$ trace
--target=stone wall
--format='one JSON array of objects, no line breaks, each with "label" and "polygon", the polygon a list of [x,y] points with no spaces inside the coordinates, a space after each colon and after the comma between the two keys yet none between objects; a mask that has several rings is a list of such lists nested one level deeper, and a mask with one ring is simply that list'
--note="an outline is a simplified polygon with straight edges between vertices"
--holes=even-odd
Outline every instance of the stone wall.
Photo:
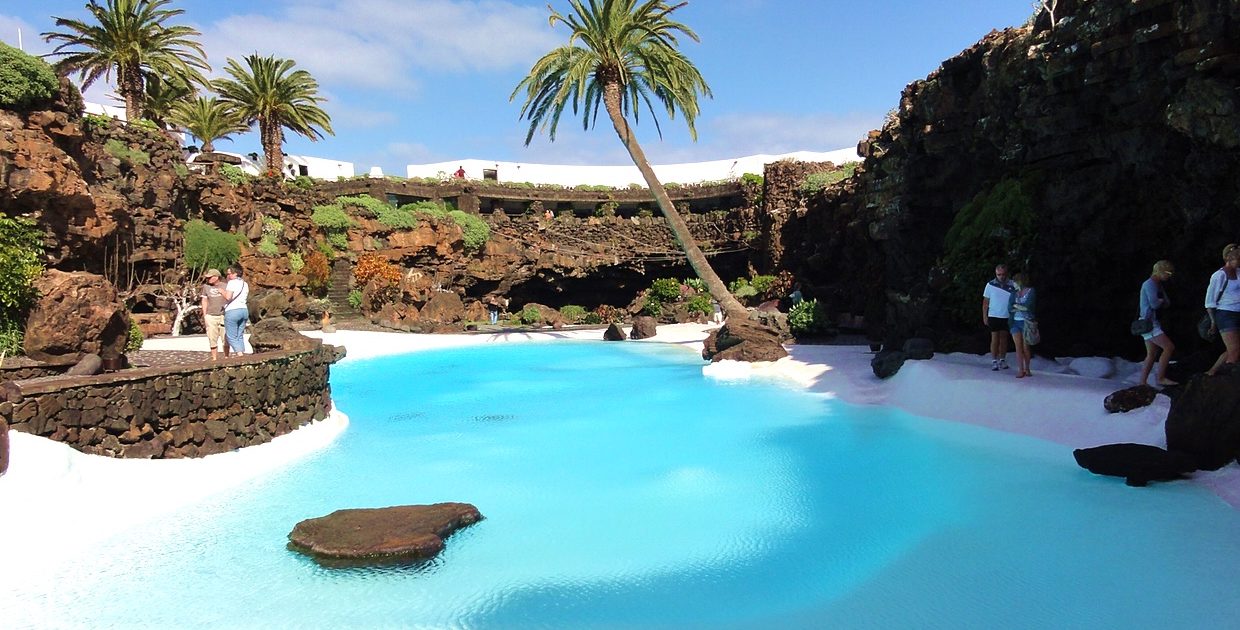
[{"label": "stone wall", "polygon": [[24,360],[14,365],[9,365],[13,360],[5,360],[6,365],[0,368],[0,384],[7,382],[61,375],[71,366],[51,366]]},{"label": "stone wall", "polygon": [[190,366],[131,369],[98,376],[41,378],[0,384],[0,419],[13,429],[63,442],[85,453],[132,458],[167,458],[198,457],[263,443],[312,421],[324,418],[330,410],[329,366],[344,354],[333,346],[320,345],[309,351],[288,351],[238,357]]}]

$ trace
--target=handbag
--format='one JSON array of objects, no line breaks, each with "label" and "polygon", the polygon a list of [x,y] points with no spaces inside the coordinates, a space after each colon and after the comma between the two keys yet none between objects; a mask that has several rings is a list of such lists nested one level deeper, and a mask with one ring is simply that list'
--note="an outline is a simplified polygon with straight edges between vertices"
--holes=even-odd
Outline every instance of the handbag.
[{"label": "handbag", "polygon": [[1040,342],[1040,332],[1038,324],[1035,320],[1024,320],[1023,325],[1023,336],[1025,343],[1031,346],[1036,345]]},{"label": "handbag", "polygon": [[1131,335],[1140,336],[1152,332],[1154,327],[1152,319],[1148,318],[1138,318],[1131,323],[1130,328]]},{"label": "handbag", "polygon": [[[1213,315],[1208,310],[1197,323],[1197,331],[1200,338],[1206,341],[1214,341],[1217,336],[1217,330],[1215,330]],[[1230,279],[1225,275],[1223,284],[1216,296],[1215,303],[1219,301],[1224,293]]]}]

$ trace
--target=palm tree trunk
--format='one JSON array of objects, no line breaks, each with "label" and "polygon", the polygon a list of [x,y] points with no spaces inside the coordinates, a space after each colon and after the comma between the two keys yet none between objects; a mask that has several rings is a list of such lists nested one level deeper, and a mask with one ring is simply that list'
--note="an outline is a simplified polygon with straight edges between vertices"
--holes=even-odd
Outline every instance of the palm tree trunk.
[{"label": "palm tree trunk", "polygon": [[259,120],[260,139],[264,152],[266,167],[265,176],[283,177],[283,163],[281,126],[271,121]]},{"label": "palm tree trunk", "polygon": [[642,175],[673,232],[674,236],[685,252],[689,263],[699,278],[705,283],[710,294],[717,301],[728,318],[748,319],[748,311],[728,290],[726,286],[713,269],[692,236],[686,223],[674,206],[654,172],[621,112],[621,87],[619,83],[608,81],[604,87],[604,103],[616,131]]},{"label": "palm tree trunk", "polygon": [[143,114],[142,107],[144,84],[140,68],[136,64],[121,66],[118,70],[118,91],[125,104],[127,122],[134,122],[142,118]]}]

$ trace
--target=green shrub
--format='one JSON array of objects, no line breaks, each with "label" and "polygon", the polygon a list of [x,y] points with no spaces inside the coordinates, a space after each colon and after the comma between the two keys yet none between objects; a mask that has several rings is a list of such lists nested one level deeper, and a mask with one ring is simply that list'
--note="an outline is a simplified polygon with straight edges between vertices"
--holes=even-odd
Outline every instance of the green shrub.
[{"label": "green shrub", "polygon": [[597,325],[603,323],[601,316],[597,312],[590,311],[585,314],[580,322],[587,325]]},{"label": "green shrub", "polygon": [[540,310],[532,305],[526,305],[519,314],[519,320],[521,324],[528,325],[536,325],[542,323],[542,318]]},{"label": "green shrub", "polygon": [[415,215],[431,219],[442,219],[448,216],[448,210],[444,205],[431,201],[420,201],[400,206],[400,209],[405,210]]},{"label": "green shrub", "polygon": [[807,195],[816,193],[824,189],[833,184],[840,182],[850,177],[854,174],[857,164],[855,162],[842,165],[837,170],[824,172],[812,173],[805,176],[800,185],[799,189],[801,193]]},{"label": "green shrub", "polygon": [[23,355],[24,327],[21,321],[15,316],[10,316],[0,313],[0,354],[6,357]]},{"label": "green shrub", "polygon": [[314,187],[314,181],[310,176],[300,175],[290,181],[290,185],[295,188],[302,190],[308,190]]},{"label": "green shrub", "polygon": [[619,207],[619,203],[615,201],[609,201],[598,204],[594,212],[594,216],[601,217],[614,217]]},{"label": "green shrub", "polygon": [[649,299],[662,303],[673,303],[679,300],[680,296],[680,284],[679,280],[672,278],[660,278],[653,281],[648,294]]},{"label": "green shrub", "polygon": [[348,244],[347,232],[339,231],[328,232],[325,236],[326,243],[336,250],[343,251],[347,250]]},{"label": "green shrub", "polygon": [[186,164],[180,163],[176,163],[173,167],[174,172],[182,179],[188,177],[189,173],[189,170]]},{"label": "green shrub", "polygon": [[22,218],[9,218],[0,213],[0,318],[7,313],[15,318],[37,297],[34,283],[43,272],[43,234],[35,222]]},{"label": "green shrub", "polygon": [[357,196],[343,196],[337,197],[335,201],[337,205],[346,210],[353,209],[363,216],[370,218],[376,218],[382,210],[392,208],[389,204],[368,195],[361,195]]},{"label": "green shrub", "polygon": [[298,274],[303,269],[305,264],[302,255],[298,252],[291,252],[288,256],[288,262],[291,273]]},{"label": "green shrub", "polygon": [[738,278],[729,284],[729,290],[737,299],[749,298],[757,296],[759,291],[750,284],[749,279],[743,278]]},{"label": "green shrub", "polygon": [[558,310],[567,323],[575,324],[582,322],[586,317],[588,312],[584,307],[577,305],[565,305]]},{"label": "green shrub", "polygon": [[85,114],[82,119],[82,126],[84,130],[89,132],[107,127],[113,119],[107,115]]},{"label": "green shrub", "polygon": [[278,218],[272,217],[264,217],[262,221],[262,233],[265,235],[271,235],[275,237],[278,237],[282,235],[284,228],[283,223]]},{"label": "green shrub", "polygon": [[653,211],[647,206],[642,205],[638,207],[637,214],[638,217],[646,218],[650,218],[654,216]]},{"label": "green shrub", "polygon": [[241,186],[251,181],[252,176],[239,167],[234,165],[223,164],[219,166],[219,172],[222,177],[234,186]]},{"label": "green shrub", "polygon": [[224,232],[200,219],[194,219],[184,225],[184,256],[187,267],[199,274],[210,268],[223,269],[235,263],[240,258],[239,236]]},{"label": "green shrub", "polygon": [[354,288],[350,291],[347,297],[347,301],[350,306],[355,309],[360,309],[363,301],[363,292],[359,289]]},{"label": "green shrub", "polygon": [[279,253],[279,249],[277,244],[273,238],[269,235],[264,235],[260,241],[256,248],[259,254],[268,257],[276,257]]},{"label": "green shrub", "polygon": [[776,283],[776,277],[772,275],[755,275],[750,279],[749,283],[759,295],[765,295],[769,293]]},{"label": "green shrub", "polygon": [[475,253],[481,250],[490,237],[490,229],[486,222],[477,216],[458,210],[452,210],[447,213],[462,230],[463,234],[464,248],[467,253]]},{"label": "green shrub", "polygon": [[18,110],[23,110],[32,105],[51,100],[55,95],[59,87],[59,82],[55,73],[49,64],[16,48],[0,43],[0,107]]},{"label": "green shrub", "polygon": [[761,188],[764,184],[764,179],[762,175],[751,173],[744,173],[739,180],[744,184]]},{"label": "green shrub", "polygon": [[699,312],[707,316],[713,315],[714,309],[712,299],[709,295],[704,295],[698,294],[688,300],[687,309],[691,312]]},{"label": "green shrub", "polygon": [[647,297],[641,309],[642,314],[657,317],[661,316],[662,312],[662,304],[657,300]]},{"label": "green shrub", "polygon": [[975,317],[974,293],[992,277],[995,265],[1001,262],[1011,264],[1023,265],[1033,253],[1037,226],[1031,198],[1024,190],[1035,188],[1035,183],[1024,184],[1010,177],[999,182],[990,189],[980,193],[959,210],[945,238],[942,265],[946,270],[951,282],[944,292],[953,313],[961,323],[971,322]]},{"label": "green shrub", "polygon": [[310,220],[317,226],[323,229],[327,243],[338,250],[347,250],[347,230],[354,226],[354,222],[346,213],[340,203],[315,207]]},{"label": "green shrub", "polygon": [[107,153],[113,157],[121,161],[130,165],[149,165],[150,161],[150,155],[146,152],[139,149],[132,148],[117,139],[110,139],[105,142],[104,148]]},{"label": "green shrub", "polygon": [[689,287],[694,291],[698,293],[706,293],[708,290],[704,281],[701,278],[693,277],[691,278],[687,278],[682,281],[683,284]]},{"label": "green shrub", "polygon": [[413,213],[403,207],[399,208],[386,206],[378,210],[377,217],[379,222],[388,227],[395,229],[410,229],[416,227],[419,222]]},{"label": "green shrub", "polygon": [[129,352],[140,350],[143,345],[145,337],[139,325],[131,318],[127,339],[124,351]]},{"label": "green shrub", "polygon": [[788,314],[787,320],[791,331],[795,334],[811,334],[823,331],[826,326],[826,315],[823,308],[815,298],[793,305]]}]

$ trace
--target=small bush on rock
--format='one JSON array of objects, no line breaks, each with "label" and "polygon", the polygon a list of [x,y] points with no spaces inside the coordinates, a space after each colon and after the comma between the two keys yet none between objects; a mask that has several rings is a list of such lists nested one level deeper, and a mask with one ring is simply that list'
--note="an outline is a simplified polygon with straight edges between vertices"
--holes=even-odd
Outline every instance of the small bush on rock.
[{"label": "small bush on rock", "polygon": [[660,278],[653,281],[648,294],[648,297],[660,303],[672,303],[678,301],[680,297],[680,284],[679,280],[672,278]]},{"label": "small bush on rock", "polygon": [[410,229],[416,227],[419,222],[413,213],[403,208],[398,208],[386,206],[377,210],[377,218],[379,222],[388,227],[395,229]]},{"label": "small bush on rock", "polygon": [[233,165],[224,164],[219,167],[219,174],[227,181],[234,186],[241,186],[251,181],[252,177],[241,168]]},{"label": "small bush on rock", "polygon": [[352,289],[347,296],[347,301],[350,306],[355,309],[360,309],[363,301],[363,292],[359,289]]},{"label": "small bush on rock", "polygon": [[573,324],[580,323],[585,319],[587,312],[585,308],[577,305],[567,305],[560,308],[559,312],[566,322]]},{"label": "small bush on rock", "polygon": [[0,43],[0,107],[18,110],[24,110],[30,106],[51,100],[58,91],[59,83],[55,73],[49,64],[16,48]]},{"label": "small bush on rock", "polygon": [[826,327],[826,312],[816,299],[802,301],[790,309],[787,319],[790,330],[795,334],[811,334],[822,332]]},{"label": "small bush on rock", "polygon": [[708,316],[713,315],[713,304],[711,298],[707,295],[697,295],[689,299],[687,305],[687,309],[691,312],[698,312]]},{"label": "small bush on rock", "polygon": [[130,352],[140,350],[143,345],[145,337],[139,325],[134,320],[130,319],[130,324],[127,341],[125,347],[125,352]]},{"label": "small bush on rock", "polygon": [[519,314],[519,320],[524,325],[537,325],[542,323],[542,318],[541,313],[538,308],[532,305],[526,305]]},{"label": "small bush on rock", "polygon": [[210,268],[222,269],[235,263],[240,257],[239,237],[221,230],[199,218],[186,223],[184,229],[184,256],[187,267],[199,274]]},{"label": "small bush on rock", "polygon": [[458,210],[452,210],[447,213],[462,230],[463,234],[464,248],[467,253],[478,253],[490,238],[490,229],[486,222],[477,216]]},{"label": "small bush on rock", "polygon": [[288,263],[291,272],[295,274],[300,273],[304,267],[305,263],[301,254],[297,252],[291,252],[288,256]]},{"label": "small bush on rock", "polygon": [[131,165],[149,165],[150,161],[150,154],[139,149],[132,148],[117,139],[110,139],[105,142],[104,149],[108,154],[124,163]]}]

